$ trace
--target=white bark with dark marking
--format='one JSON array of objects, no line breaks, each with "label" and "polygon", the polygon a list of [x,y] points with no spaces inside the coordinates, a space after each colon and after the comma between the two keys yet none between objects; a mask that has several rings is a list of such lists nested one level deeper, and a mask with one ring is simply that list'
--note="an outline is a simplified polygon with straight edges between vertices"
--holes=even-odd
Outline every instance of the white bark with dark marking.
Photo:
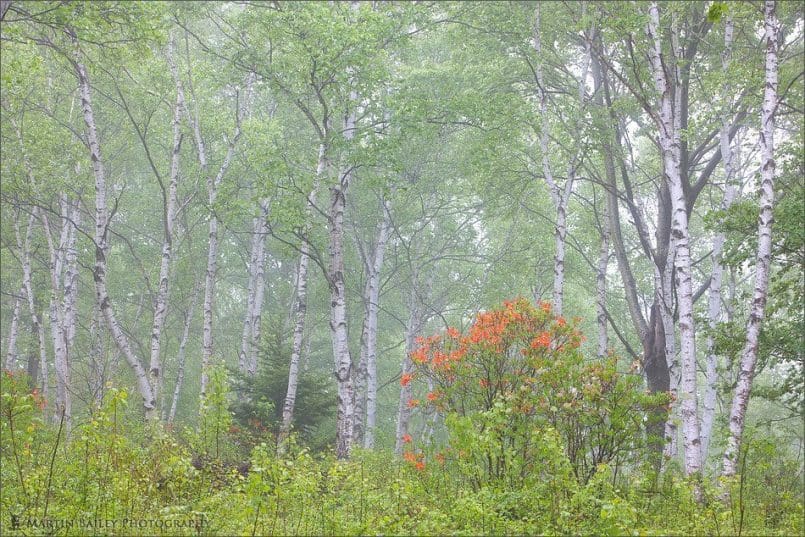
[{"label": "white bark with dark marking", "polygon": [[91,87],[85,66],[77,59],[74,64],[78,77],[81,103],[95,182],[95,261],[93,269],[93,277],[95,284],[96,299],[112,337],[131,368],[136,380],[139,393],[142,398],[146,419],[153,419],[156,415],[155,409],[156,403],[153,390],[147,373],[142,363],[133,350],[124,331],[117,320],[107,289],[107,267],[108,211],[106,201],[106,172],[104,167],[91,98]]},{"label": "white bark with dark marking", "polygon": [[[540,26],[541,6],[538,2],[535,12],[534,35],[534,48],[537,54],[535,72],[540,108],[541,121],[540,146],[542,157],[542,166],[544,178],[549,188],[556,215],[554,234],[555,241],[553,293],[553,310],[556,315],[562,315],[563,307],[565,270],[565,252],[567,229],[567,211],[581,157],[581,143],[569,159],[567,177],[563,188],[556,183],[551,167],[549,154],[548,94],[542,72],[542,44]],[[591,60],[591,47],[589,41],[585,41],[585,52],[582,70],[578,83],[579,111],[583,111],[585,104],[585,83]],[[586,4],[582,2],[582,15],[586,10]]]},{"label": "white bark with dark marking", "polygon": [[305,222],[304,235],[300,249],[300,256],[295,277],[294,326],[286,396],[284,400],[280,433],[280,440],[284,441],[290,432],[292,424],[299,376],[299,367],[301,359],[307,308],[307,288],[310,253],[309,234],[312,221],[312,208],[316,202],[318,185],[327,165],[325,144],[320,144],[314,186],[308,198],[308,202],[305,209]]},{"label": "white bark with dark marking", "polygon": [[607,272],[609,261],[609,250],[610,230],[608,212],[606,202],[603,207],[601,218],[601,232],[599,256],[596,276],[597,316],[597,357],[604,358],[608,352],[608,327],[606,303],[607,291]]},{"label": "white bark with dark marking", "polygon": [[762,108],[760,137],[761,159],[760,211],[758,223],[758,244],[754,290],[747,327],[746,341],[741,356],[740,369],[731,407],[728,438],[723,460],[723,476],[731,476],[736,474],[746,413],[752,386],[758,354],[759,336],[765,314],[771,260],[774,195],[774,178],[776,167],[774,156],[775,109],[777,104],[779,23],[776,12],[775,0],[767,0],[764,7],[766,48],[765,61],[765,84]]},{"label": "white bark with dark marking", "polygon": [[[168,192],[163,192],[163,237],[158,286],[154,304],[154,312],[150,340],[150,358],[149,371],[150,381],[155,393],[155,398],[159,397],[162,381],[161,338],[167,316],[169,293],[169,278],[173,252],[174,229],[177,207],[177,198],[182,137],[180,121],[184,103],[183,91],[179,78],[174,76],[177,87],[177,94],[171,124],[173,137],[170,164]],[[171,69],[176,75],[169,49],[168,56]]]},{"label": "white bark with dark marking", "polygon": [[[652,41],[649,51],[651,67],[660,102],[660,110],[657,120],[665,179],[670,192],[672,207],[671,231],[674,244],[674,260],[679,318],[681,377],[680,410],[685,451],[685,471],[686,475],[699,474],[702,466],[701,447],[697,410],[698,406],[693,308],[693,297],[687,209],[680,171],[680,153],[678,123],[679,110],[675,110],[675,101],[672,88],[676,75],[665,70],[668,62],[662,58],[662,45],[659,30],[659,12],[656,1],[649,7],[648,37]],[[675,53],[670,63],[675,66]]]},{"label": "white bark with dark marking", "polygon": [[[720,320],[722,309],[722,295],[721,291],[723,278],[722,254],[726,235],[720,231],[713,237],[712,268],[708,298],[708,315],[709,331],[706,344],[706,366],[705,375],[706,381],[701,422],[702,454],[705,461],[707,460],[716,410],[718,378],[718,360],[714,347],[714,333]],[[740,167],[739,159],[740,141],[736,142],[736,147],[734,152],[729,137],[732,101],[731,86],[728,72],[731,54],[733,31],[734,27],[732,17],[727,15],[725,22],[724,50],[722,54],[722,69],[725,79],[722,91],[722,113],[720,135],[720,147],[724,167],[725,191],[721,206],[722,211],[728,209],[734,200],[736,192],[734,183],[735,170]]]},{"label": "white bark with dark marking", "polygon": [[[39,356],[39,367],[42,378],[42,394],[46,401],[49,400],[49,380],[47,360],[46,341],[44,330],[36,305],[35,298],[32,287],[31,256],[31,242],[33,226],[38,214],[38,209],[34,208],[29,217],[24,240],[22,240],[18,222],[15,221],[15,235],[18,248],[22,255],[23,287],[27,300],[33,331],[35,333],[38,344]],[[36,383],[36,378],[31,380]]]},{"label": "white bark with dark marking", "polygon": [[177,377],[173,393],[170,409],[166,419],[167,423],[172,424],[175,419],[179,399],[185,376],[185,367],[186,347],[199,292],[198,283],[193,286],[191,301],[189,307],[184,316],[183,330],[177,355]]},{"label": "white bark with dark marking", "polygon": [[[202,401],[206,396],[209,379],[209,370],[212,364],[213,352],[213,323],[215,283],[217,269],[218,239],[218,218],[214,210],[219,187],[231,164],[235,147],[241,135],[241,121],[248,112],[249,98],[245,98],[243,105],[236,110],[236,118],[234,131],[229,141],[226,153],[217,174],[213,176],[208,173],[208,168],[205,144],[201,132],[198,116],[191,120],[197,148],[200,167],[206,178],[209,211],[208,246],[206,266],[204,299],[202,309],[203,324],[202,329],[202,348],[201,381],[200,396]],[[251,92],[251,87],[254,81],[254,73],[248,73],[246,80],[246,91],[247,97]],[[191,114],[186,114],[189,119]]]},{"label": "white bark with dark marking", "polygon": [[354,436],[356,441],[363,440],[364,448],[371,449],[374,445],[374,430],[376,422],[376,409],[377,387],[376,369],[377,325],[379,306],[380,277],[384,260],[386,244],[390,235],[391,224],[388,204],[384,199],[381,205],[382,217],[371,252],[367,254],[365,261],[367,276],[363,297],[364,307],[364,316],[361,334],[360,357],[355,377],[355,413]]},{"label": "white bark with dark marking", "polygon": [[346,300],[346,287],[344,275],[344,213],[346,202],[346,193],[351,175],[351,170],[341,174],[335,184],[330,187],[329,234],[330,265],[328,269],[331,296],[330,313],[330,324],[334,357],[334,372],[337,388],[336,456],[340,459],[349,458],[353,440],[353,426],[354,414],[352,372],[352,361],[349,348]]},{"label": "white bark with dark marking", "polygon": [[16,367],[16,342],[18,335],[18,328],[21,305],[21,295],[24,291],[22,288],[19,293],[15,296],[14,303],[7,341],[6,354],[6,358],[4,366],[6,370],[13,371]]},{"label": "white bark with dark marking", "polygon": [[269,201],[263,198],[260,202],[260,213],[252,221],[252,236],[250,242],[250,260],[248,268],[249,277],[247,291],[247,306],[244,318],[239,359],[239,370],[251,376],[255,374],[257,367],[257,354],[260,335],[260,323],[265,284],[265,246],[268,230],[267,221],[269,209]]}]

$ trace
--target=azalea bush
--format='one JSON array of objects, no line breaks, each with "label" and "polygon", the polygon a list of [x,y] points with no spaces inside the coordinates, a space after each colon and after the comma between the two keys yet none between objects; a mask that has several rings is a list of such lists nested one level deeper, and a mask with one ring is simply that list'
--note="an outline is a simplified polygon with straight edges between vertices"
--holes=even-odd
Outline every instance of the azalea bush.
[{"label": "azalea bush", "polygon": [[[520,480],[541,470],[546,454],[538,439],[555,431],[563,452],[577,481],[583,485],[591,478],[600,464],[610,464],[616,471],[642,451],[644,423],[654,410],[669,403],[667,395],[648,395],[643,388],[640,376],[631,372],[619,372],[617,356],[611,355],[603,360],[586,358],[580,349],[585,338],[577,328],[578,320],[570,321],[552,314],[549,303],[534,305],[524,299],[504,302],[501,307],[478,314],[465,333],[450,327],[444,333],[418,339],[419,347],[410,355],[416,371],[402,378],[403,385],[418,380],[432,388],[421,399],[413,399],[408,405],[444,415],[450,433],[446,449],[433,452],[433,459],[440,463],[447,458],[463,459],[473,471],[475,487],[491,480]],[[425,450],[408,441],[406,460],[424,468]]]}]

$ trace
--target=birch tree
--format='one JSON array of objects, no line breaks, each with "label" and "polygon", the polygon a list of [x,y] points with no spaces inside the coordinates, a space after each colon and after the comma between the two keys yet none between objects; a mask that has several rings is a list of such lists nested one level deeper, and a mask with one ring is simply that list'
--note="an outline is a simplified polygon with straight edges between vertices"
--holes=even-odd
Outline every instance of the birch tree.
[{"label": "birch tree", "polygon": [[746,328],[746,340],[741,356],[738,379],[732,401],[729,420],[729,433],[722,463],[722,475],[727,477],[736,475],[747,408],[751,392],[758,352],[759,336],[765,314],[771,258],[771,237],[773,220],[775,172],[776,168],[774,139],[775,113],[777,107],[778,73],[779,23],[776,12],[777,6],[775,0],[767,0],[764,4],[765,76],[760,135],[761,159],[760,212],[758,220],[758,245],[753,296]]},{"label": "birch tree", "polygon": [[364,253],[363,258],[367,278],[363,294],[364,316],[361,334],[360,358],[356,373],[355,392],[355,441],[363,440],[365,449],[372,449],[374,445],[374,435],[376,424],[377,394],[377,339],[380,284],[380,278],[384,260],[386,246],[391,231],[390,208],[388,203],[384,198],[381,202],[382,217],[377,230],[377,236],[369,252]]},{"label": "birch tree", "polygon": [[[659,140],[662,151],[663,171],[671,199],[672,210],[671,231],[674,241],[674,264],[679,314],[681,377],[681,412],[685,452],[685,474],[696,474],[701,471],[702,461],[698,416],[695,341],[695,329],[693,315],[693,295],[689,241],[687,202],[680,177],[679,106],[674,97],[682,94],[679,87],[673,88],[674,80],[678,80],[678,74],[672,75],[667,66],[669,62],[663,60],[663,50],[659,28],[659,9],[655,1],[649,7],[649,20],[646,31],[653,44],[649,49],[649,56],[655,84],[659,97],[659,114],[654,116],[659,130]],[[672,65],[678,61],[675,50],[672,56]]]},{"label": "birch tree", "polygon": [[[722,255],[725,239],[724,232],[717,232],[713,239],[712,254],[713,265],[708,293],[708,319],[709,329],[706,345],[706,360],[705,373],[706,385],[703,399],[701,424],[702,452],[703,460],[707,459],[716,409],[717,388],[718,384],[717,358],[714,346],[714,333],[720,318],[722,307],[722,284],[724,268],[722,264]],[[725,20],[724,39],[724,50],[722,54],[722,69],[725,79],[722,91],[722,105],[725,109],[722,113],[719,140],[723,161],[725,189],[721,207],[721,211],[726,211],[732,204],[736,195],[734,180],[736,174],[735,170],[741,166],[739,157],[740,141],[736,142],[736,147],[734,151],[729,137],[730,121],[730,109],[733,99],[729,73],[734,27],[732,16],[728,14]]]},{"label": "birch tree", "polygon": [[107,204],[107,180],[92,100],[91,86],[87,69],[82,60],[77,39],[74,32],[70,34],[76,51],[72,64],[79,82],[79,91],[87,141],[95,182],[95,260],[93,271],[96,299],[104,318],[105,323],[117,345],[134,373],[147,421],[156,418],[156,401],[154,391],[142,362],[134,352],[128,337],[118,322],[107,288],[107,260],[109,229],[109,214]]}]

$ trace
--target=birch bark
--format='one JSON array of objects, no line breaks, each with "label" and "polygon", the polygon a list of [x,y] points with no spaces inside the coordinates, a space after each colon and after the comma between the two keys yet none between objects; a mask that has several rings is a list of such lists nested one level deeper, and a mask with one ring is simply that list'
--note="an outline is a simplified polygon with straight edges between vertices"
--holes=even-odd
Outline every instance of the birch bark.
[{"label": "birch bark", "polygon": [[[712,256],[712,270],[708,295],[708,316],[709,330],[706,345],[706,368],[705,372],[706,384],[703,402],[701,428],[703,460],[707,460],[716,408],[718,378],[717,357],[714,347],[714,332],[720,319],[722,299],[721,292],[723,277],[722,255],[725,238],[724,232],[718,232],[713,239]],[[724,50],[722,54],[722,70],[725,77],[722,93],[722,110],[720,137],[720,145],[724,168],[725,191],[721,206],[722,211],[732,206],[736,191],[734,184],[735,167],[741,165],[733,161],[737,155],[733,152],[729,136],[732,99],[728,72],[731,55],[734,24],[731,16],[727,15],[725,22]],[[739,151],[740,142],[736,142],[736,153]]]},{"label": "birch bark", "polygon": [[[410,356],[412,352],[416,350],[416,337],[421,331],[423,324],[423,313],[417,296],[416,285],[413,285],[409,302],[409,316],[405,331],[405,354],[403,358],[401,370],[402,375],[412,374],[414,370]],[[404,444],[404,437],[409,431],[409,426],[412,410],[408,403],[412,397],[412,385],[409,383],[401,387],[398,408],[395,439],[395,452],[398,456],[402,455]]]},{"label": "birch bark", "polygon": [[108,211],[106,203],[106,172],[104,167],[91,98],[91,88],[87,71],[80,59],[76,58],[73,63],[79,80],[79,88],[83,115],[95,182],[95,261],[93,269],[96,299],[112,337],[134,373],[147,421],[155,417],[155,399],[153,390],[143,364],[133,351],[126,335],[118,323],[107,289],[106,258],[108,238]]},{"label": "birch bark", "polygon": [[246,78],[246,91],[247,97],[242,105],[239,103],[235,116],[235,124],[234,131],[229,141],[226,153],[219,169],[215,176],[209,174],[206,148],[202,135],[198,113],[197,102],[194,119],[188,112],[187,117],[191,124],[196,142],[198,158],[202,173],[206,178],[209,208],[208,247],[205,276],[205,287],[202,311],[203,322],[202,331],[202,360],[200,397],[203,402],[205,398],[209,381],[209,370],[212,364],[213,350],[213,316],[218,250],[218,217],[214,210],[219,187],[230,166],[234,154],[234,150],[241,135],[241,121],[248,112],[250,104],[249,96],[254,80],[254,74],[250,72]]},{"label": "birch bark", "polygon": [[773,220],[775,160],[774,153],[775,110],[777,105],[779,23],[776,12],[776,1],[766,0],[764,7],[766,49],[765,58],[765,84],[761,118],[760,144],[762,161],[761,166],[760,211],[758,223],[758,244],[754,290],[747,327],[746,341],[742,352],[740,369],[731,407],[727,443],[723,459],[722,475],[729,477],[736,474],[746,413],[758,354],[759,335],[765,314],[771,259],[771,236]]},{"label": "birch bark", "polygon": [[177,379],[175,384],[171,402],[170,410],[166,418],[167,423],[172,424],[175,419],[178,403],[185,376],[185,367],[186,347],[199,292],[199,286],[196,282],[193,288],[191,302],[189,307],[185,314],[184,318],[183,329],[177,355]]},{"label": "birch bark", "polygon": [[308,270],[310,258],[310,245],[308,241],[310,229],[312,222],[312,208],[316,203],[318,184],[327,166],[325,145],[321,143],[319,148],[316,175],[313,188],[309,196],[305,211],[305,220],[304,237],[300,249],[300,256],[296,275],[294,317],[294,327],[287,389],[283,406],[282,421],[280,432],[280,445],[288,436],[292,426],[299,374],[299,367],[302,354],[303,339],[306,319]]},{"label": "birch bark", "polygon": [[[672,209],[671,232],[674,245],[674,267],[676,276],[679,316],[681,379],[681,400],[680,409],[685,450],[685,471],[687,475],[700,473],[702,464],[701,445],[697,412],[697,388],[691,270],[688,229],[687,204],[680,174],[680,154],[678,124],[675,93],[672,86],[671,74],[666,70],[666,63],[662,57],[662,46],[659,31],[659,12],[656,1],[650,5],[647,33],[653,45],[649,49],[649,56],[656,88],[660,96],[660,111],[657,119],[665,178],[670,193]],[[676,50],[673,61],[676,65]]]},{"label": "birch bark", "polygon": [[13,371],[16,367],[16,342],[18,335],[18,327],[20,312],[21,296],[24,291],[22,288],[19,293],[15,296],[14,303],[7,341],[5,367],[6,370]]},{"label": "birch bark", "polygon": [[[42,394],[46,401],[49,400],[49,384],[45,335],[41,320],[37,310],[35,298],[32,287],[31,258],[31,242],[33,227],[39,209],[34,208],[29,217],[24,240],[21,237],[18,223],[15,221],[15,236],[18,248],[22,255],[23,287],[27,300],[32,327],[37,339],[39,354],[39,367],[42,377]],[[36,378],[31,378],[32,383],[36,383]]]},{"label": "birch bark", "polygon": [[[540,113],[542,120],[540,139],[543,174],[549,189],[556,213],[556,220],[554,233],[555,239],[553,298],[553,308],[556,315],[562,315],[563,307],[565,269],[564,265],[567,228],[567,212],[569,200],[572,193],[581,154],[580,149],[576,150],[569,159],[567,178],[563,188],[556,183],[550,164],[548,140],[549,136],[548,113],[548,96],[542,71],[542,44],[540,27],[541,19],[541,4],[538,3],[535,12],[534,35],[534,48],[537,54],[535,73],[540,105]],[[585,58],[578,85],[579,113],[583,110],[585,99],[585,83],[590,63],[590,48],[589,41],[585,41]],[[586,9],[586,4],[582,1],[582,15]]]},{"label": "birch bark", "polygon": [[363,440],[364,448],[371,449],[374,444],[374,430],[376,419],[376,396],[377,388],[376,365],[377,323],[379,304],[380,277],[384,259],[386,245],[390,231],[390,219],[388,203],[384,199],[381,205],[382,217],[370,256],[367,260],[367,279],[364,291],[364,316],[361,334],[360,358],[355,377],[355,413],[354,436],[356,442]]},{"label": "birch bark", "polygon": [[601,239],[596,279],[597,303],[597,323],[598,327],[597,342],[597,357],[604,358],[608,352],[608,334],[606,302],[607,292],[607,272],[609,260],[609,243],[610,237],[608,211],[606,204],[604,204],[601,219]]},{"label": "birch bark", "polygon": [[168,54],[168,62],[174,77],[177,89],[171,124],[173,137],[170,164],[168,193],[163,190],[163,236],[158,287],[154,305],[154,312],[150,340],[150,353],[149,376],[151,384],[154,390],[154,397],[158,399],[162,381],[161,338],[167,316],[167,311],[169,295],[169,278],[173,252],[174,229],[176,216],[182,135],[180,122],[184,101],[183,91],[172,60],[171,43]]}]

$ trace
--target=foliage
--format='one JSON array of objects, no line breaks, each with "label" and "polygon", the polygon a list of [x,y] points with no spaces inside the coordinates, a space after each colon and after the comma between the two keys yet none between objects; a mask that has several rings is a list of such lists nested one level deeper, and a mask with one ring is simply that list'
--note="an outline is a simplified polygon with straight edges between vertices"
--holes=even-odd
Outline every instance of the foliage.
[{"label": "foliage", "polygon": [[[408,406],[429,406],[446,415],[451,450],[464,453],[466,467],[472,470],[476,490],[485,482],[503,480],[512,482],[541,471],[539,438],[554,431],[576,479],[583,485],[591,478],[600,464],[613,464],[616,468],[640,457],[642,423],[654,410],[669,402],[666,396],[644,394],[638,375],[619,373],[614,354],[604,360],[587,360],[579,348],[584,338],[574,322],[569,323],[562,317],[551,314],[550,304],[542,303],[537,308],[524,299],[504,302],[501,308],[479,313],[465,335],[450,327],[446,333],[418,339],[421,346],[410,355],[417,368],[416,377],[430,380],[436,388],[422,399],[412,399]],[[409,375],[400,380],[406,385],[414,378]],[[409,455],[415,465],[419,462],[414,455]]]},{"label": "foliage", "polygon": [[[42,421],[39,395],[29,391],[24,376],[3,373],[0,428],[4,462],[0,471],[0,528],[3,535],[23,534],[13,524],[25,524],[24,535],[98,534],[107,535],[260,535],[319,534],[359,535],[373,533],[404,535],[443,534],[467,535],[490,534],[701,534],[796,535],[803,531],[802,477],[801,462],[787,459],[773,444],[750,434],[743,457],[745,471],[733,487],[730,505],[717,501],[717,489],[708,489],[709,504],[696,504],[689,484],[669,471],[658,483],[635,468],[616,474],[613,466],[600,465],[586,484],[579,484],[565,453],[561,436],[549,427],[533,435],[534,471],[510,483],[486,481],[479,489],[468,486],[475,466],[468,458],[448,457],[419,470],[385,452],[357,452],[351,461],[337,461],[330,455],[313,456],[308,449],[292,443],[281,457],[268,443],[257,444],[245,469],[219,464],[197,469],[190,449],[171,434],[156,430],[146,434],[126,418],[127,392],[112,389],[90,420],[76,426],[67,439],[59,427]],[[485,449],[488,439],[472,434],[459,442],[466,450]]]}]

